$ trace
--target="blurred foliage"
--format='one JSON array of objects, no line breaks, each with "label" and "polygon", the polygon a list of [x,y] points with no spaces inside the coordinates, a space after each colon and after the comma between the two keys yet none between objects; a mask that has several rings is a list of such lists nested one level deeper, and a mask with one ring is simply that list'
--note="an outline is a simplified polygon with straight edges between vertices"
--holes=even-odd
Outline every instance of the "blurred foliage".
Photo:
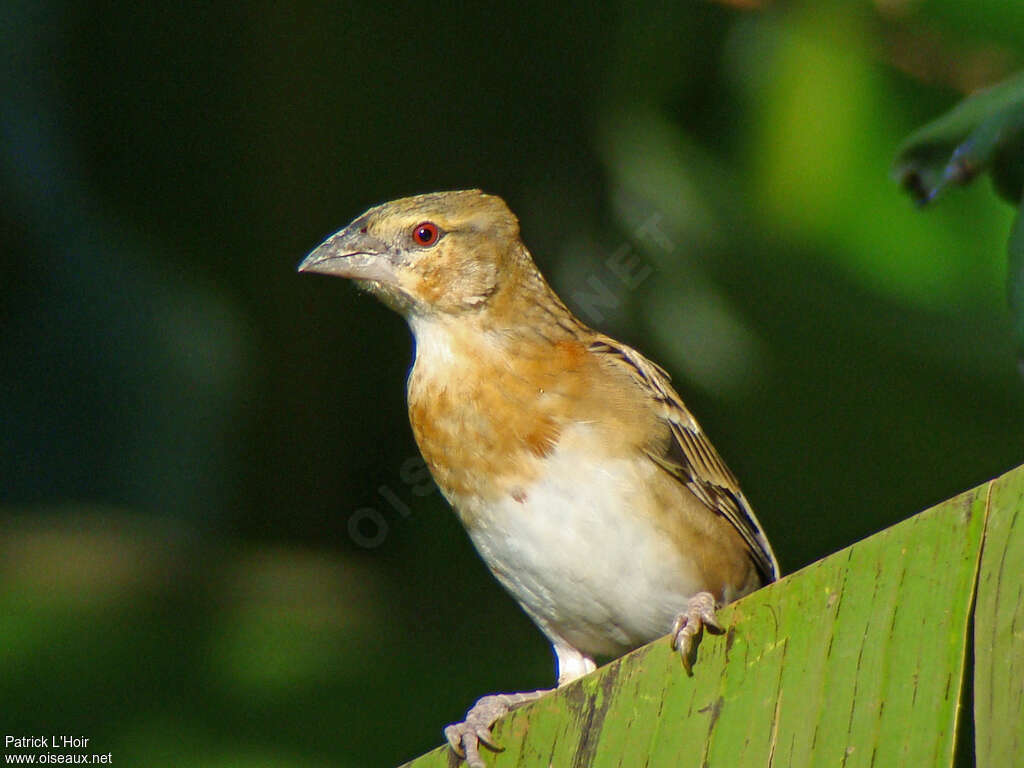
[{"label": "blurred foliage", "polygon": [[[416,453],[404,411],[404,378],[412,349],[401,319],[339,281],[296,276],[293,266],[316,243],[370,205],[402,194],[474,186],[504,196],[521,218],[525,239],[558,290],[584,317],[662,362],[741,480],[789,571],[1024,461],[1024,392],[1013,367],[1014,332],[1004,304],[1005,249],[1012,213],[985,184],[955,191],[922,217],[887,178],[901,136],[1024,64],[1024,3],[945,0],[770,5],[754,10],[713,3],[523,3],[512,9],[402,4],[141,4],[18,0],[5,5],[0,33],[9,66],[0,69],[0,214],[6,259],[0,262],[0,691],[8,733],[79,733],[123,765],[266,766],[393,764],[427,749],[478,694],[550,685],[554,669],[547,644],[489,575],[441,499],[408,468]],[[637,279],[625,283],[606,264],[627,254]]]},{"label": "blurred foliage", "polygon": [[1007,291],[1016,336],[1018,362],[1024,375],[1024,196],[1024,73],[1019,73],[1006,81],[968,97],[946,114],[915,131],[904,143],[897,156],[896,169],[903,185],[921,206],[930,202],[948,186],[969,184],[979,173],[990,172],[995,190],[1006,200],[1020,209],[1007,245]]},{"label": "blurred foliage", "polygon": [[990,171],[996,191],[1007,201],[1015,205],[1020,201],[1024,180],[1024,71],[999,84],[972,95],[955,106],[952,110],[917,130],[904,142],[897,155],[896,168],[902,184],[920,204],[929,203],[950,184],[964,185],[970,182],[980,173]]}]

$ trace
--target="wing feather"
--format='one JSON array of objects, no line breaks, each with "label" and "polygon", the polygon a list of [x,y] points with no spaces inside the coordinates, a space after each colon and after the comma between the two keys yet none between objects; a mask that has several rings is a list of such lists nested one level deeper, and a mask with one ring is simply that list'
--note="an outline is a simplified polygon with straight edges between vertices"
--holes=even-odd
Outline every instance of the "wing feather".
[{"label": "wing feather", "polygon": [[588,347],[591,352],[624,367],[663,409],[663,417],[670,428],[671,440],[665,453],[647,452],[651,459],[681,482],[712,511],[725,517],[736,529],[748,546],[751,557],[766,583],[776,580],[780,574],[778,562],[757,518],[739,487],[737,480],[708,439],[699,425],[670,384],[669,374],[635,350],[608,337],[600,336]]}]

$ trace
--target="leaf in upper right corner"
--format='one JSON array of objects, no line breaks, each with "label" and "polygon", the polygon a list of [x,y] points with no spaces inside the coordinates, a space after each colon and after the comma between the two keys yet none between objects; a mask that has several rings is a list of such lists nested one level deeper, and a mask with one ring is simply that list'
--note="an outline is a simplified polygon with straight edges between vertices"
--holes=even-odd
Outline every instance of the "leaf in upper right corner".
[{"label": "leaf in upper right corner", "polygon": [[900,147],[893,168],[902,185],[920,205],[927,204],[950,184],[965,185],[986,170],[990,171],[997,192],[1014,205],[1019,204],[1024,186],[1024,71],[989,88],[967,97],[947,113],[917,130]]}]

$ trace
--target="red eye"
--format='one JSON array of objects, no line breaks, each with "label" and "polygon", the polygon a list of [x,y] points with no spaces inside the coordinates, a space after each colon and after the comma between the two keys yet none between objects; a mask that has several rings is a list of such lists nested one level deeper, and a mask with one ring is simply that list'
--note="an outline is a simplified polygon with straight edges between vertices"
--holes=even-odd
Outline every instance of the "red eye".
[{"label": "red eye", "polygon": [[412,234],[413,239],[415,243],[421,246],[426,247],[433,245],[438,240],[439,234],[439,229],[433,222],[423,222],[414,227]]}]

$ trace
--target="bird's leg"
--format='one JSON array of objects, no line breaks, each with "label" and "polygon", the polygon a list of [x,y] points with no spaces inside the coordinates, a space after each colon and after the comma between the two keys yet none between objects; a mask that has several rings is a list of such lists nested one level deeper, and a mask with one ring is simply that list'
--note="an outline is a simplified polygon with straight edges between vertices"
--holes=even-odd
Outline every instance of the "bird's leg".
[{"label": "bird's leg", "polygon": [[[468,711],[464,721],[447,726],[444,730],[445,737],[454,752],[460,757],[465,758],[468,768],[485,768],[485,764],[479,753],[479,743],[483,743],[492,749],[501,749],[493,740],[491,728],[498,719],[515,708],[540,698],[555,689],[544,689],[536,691],[506,694],[495,694],[482,697]],[[549,633],[557,660],[558,682],[559,688],[597,669],[593,659],[579,651],[554,633]]]},{"label": "bird's leg", "polygon": [[584,654],[556,635],[548,633],[552,639],[553,647],[557,661],[557,684],[559,688],[595,670],[597,666],[591,657]]},{"label": "bird's leg", "polygon": [[510,711],[522,705],[538,699],[554,689],[543,689],[538,691],[504,694],[494,694],[481,697],[470,709],[462,722],[449,725],[444,729],[444,734],[452,750],[460,757],[464,758],[468,768],[487,768],[479,753],[480,741],[496,751],[500,749],[493,739],[491,728],[498,719]]},{"label": "bird's leg", "polygon": [[716,600],[710,592],[700,592],[689,599],[686,609],[676,617],[671,632],[672,648],[679,651],[683,665],[688,675],[692,675],[693,652],[704,627],[717,633],[723,631],[715,614]]}]

